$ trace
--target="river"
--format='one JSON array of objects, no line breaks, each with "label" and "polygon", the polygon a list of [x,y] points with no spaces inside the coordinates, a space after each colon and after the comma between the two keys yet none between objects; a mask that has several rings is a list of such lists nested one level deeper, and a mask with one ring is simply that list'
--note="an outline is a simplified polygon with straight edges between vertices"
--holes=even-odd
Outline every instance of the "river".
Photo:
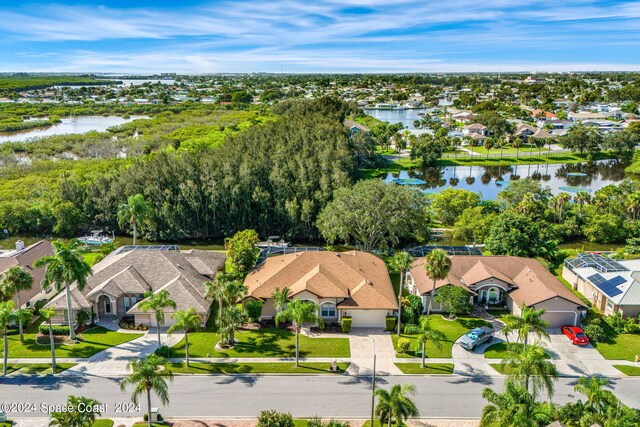
[{"label": "river", "polygon": [[97,131],[102,132],[111,127],[120,125],[138,119],[145,119],[149,117],[145,116],[132,116],[126,118],[115,116],[81,116],[70,118],[63,118],[61,122],[48,127],[11,132],[0,132],[0,143],[11,141],[18,142],[33,138],[41,138],[55,135],[70,134],[80,134],[92,131]]}]

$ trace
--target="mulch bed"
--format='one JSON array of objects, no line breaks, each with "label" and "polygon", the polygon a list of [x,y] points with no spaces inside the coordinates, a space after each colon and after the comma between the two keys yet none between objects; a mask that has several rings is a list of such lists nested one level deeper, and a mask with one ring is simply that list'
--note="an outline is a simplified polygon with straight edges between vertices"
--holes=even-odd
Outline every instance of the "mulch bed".
[{"label": "mulch bed", "polygon": [[[47,334],[42,334],[38,333],[36,336],[36,343],[39,344],[44,345],[48,345],[50,344],[49,335]],[[55,335],[53,336],[54,340],[54,344],[61,344],[67,342],[67,341],[69,337],[66,335]]]}]

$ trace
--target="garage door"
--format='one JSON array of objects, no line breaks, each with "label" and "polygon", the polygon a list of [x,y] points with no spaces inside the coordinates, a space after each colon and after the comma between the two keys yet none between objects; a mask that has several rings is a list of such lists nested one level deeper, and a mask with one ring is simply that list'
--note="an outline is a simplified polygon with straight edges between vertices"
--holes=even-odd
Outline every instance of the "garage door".
[{"label": "garage door", "polygon": [[[548,322],[550,327],[554,328],[558,328],[562,326],[569,325],[575,325],[576,317],[576,312],[561,312],[547,311],[542,315],[542,319]],[[579,314],[578,317],[579,320]]]},{"label": "garage door", "polygon": [[386,311],[382,310],[350,310],[349,314],[351,315],[352,319],[352,327],[379,327],[384,328],[385,326]]}]

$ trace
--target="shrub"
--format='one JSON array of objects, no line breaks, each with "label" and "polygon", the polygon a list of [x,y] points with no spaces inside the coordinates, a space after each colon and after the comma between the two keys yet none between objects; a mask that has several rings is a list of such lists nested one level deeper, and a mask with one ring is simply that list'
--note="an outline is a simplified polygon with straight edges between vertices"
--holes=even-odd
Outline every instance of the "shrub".
[{"label": "shrub", "polygon": [[422,300],[420,296],[414,295],[410,295],[402,298],[401,309],[402,323],[407,324],[417,324],[423,310]]},{"label": "shrub", "polygon": [[263,304],[259,301],[251,300],[253,301],[248,301],[245,305],[245,309],[249,318],[253,322],[258,322],[261,316]]},{"label": "shrub", "polygon": [[39,310],[48,302],[47,299],[41,299],[37,301],[36,302],[34,306],[34,314],[37,315],[39,314]]},{"label": "shrub", "polygon": [[352,322],[352,318],[350,317],[343,317],[342,320],[341,329],[343,333],[349,333],[351,329]]},{"label": "shrub", "polygon": [[[69,326],[65,325],[52,325],[52,330],[54,335],[68,335],[70,334],[70,330]],[[39,326],[39,333],[48,335],[49,333],[49,328],[48,324],[42,324],[40,325]]]},{"label": "shrub", "polygon": [[385,329],[388,331],[393,331],[396,323],[396,321],[395,317],[391,316],[387,316],[385,320]]},{"label": "shrub", "polygon": [[589,338],[591,342],[596,343],[601,342],[606,338],[606,334],[603,327],[597,322],[592,322],[584,328],[584,332]]},{"label": "shrub", "polygon": [[307,427],[349,427],[349,424],[347,422],[343,422],[332,420],[328,421],[324,421],[319,417],[315,417],[307,421]]},{"label": "shrub", "polygon": [[281,413],[271,410],[269,411],[262,411],[259,416],[258,419],[257,427],[295,427],[291,414],[287,413]]},{"label": "shrub", "polygon": [[408,324],[404,326],[404,333],[407,334],[416,334],[420,333],[420,328],[416,325],[414,325]]},{"label": "shrub", "polygon": [[611,316],[608,316],[604,318],[607,324],[619,334],[625,333],[626,326],[628,322],[619,312]]},{"label": "shrub", "polygon": [[410,348],[411,344],[411,340],[404,338],[400,338],[397,345],[399,354],[400,353],[407,353]]},{"label": "shrub", "polygon": [[156,349],[154,353],[159,356],[163,357],[164,358],[169,358],[170,354],[171,354],[171,350],[168,346],[164,345],[162,345],[162,346]]},{"label": "shrub", "polygon": [[81,310],[77,312],[76,316],[76,320],[78,324],[78,326],[84,326],[90,321],[92,316],[90,312],[83,310]]}]

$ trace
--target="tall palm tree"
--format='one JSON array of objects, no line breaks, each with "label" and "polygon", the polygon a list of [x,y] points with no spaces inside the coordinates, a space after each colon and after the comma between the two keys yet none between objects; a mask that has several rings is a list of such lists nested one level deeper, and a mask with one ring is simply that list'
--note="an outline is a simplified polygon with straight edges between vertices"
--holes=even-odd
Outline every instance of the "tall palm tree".
[{"label": "tall palm tree", "polygon": [[195,307],[191,307],[186,310],[179,310],[172,315],[174,322],[168,329],[169,334],[179,330],[183,331],[185,335],[185,346],[186,366],[189,367],[189,345],[188,336],[190,332],[194,332],[200,329],[202,321],[201,316],[196,311]]},{"label": "tall palm tree", "polygon": [[394,254],[390,261],[391,270],[399,272],[400,280],[397,299],[399,305],[397,321],[397,336],[400,336],[401,326],[401,309],[400,309],[402,298],[402,292],[404,288],[405,273],[410,269],[415,259],[412,255],[405,251],[401,251]]},{"label": "tall palm tree", "polygon": [[424,266],[428,276],[433,280],[433,284],[429,299],[429,303],[427,309],[427,316],[430,315],[432,304],[435,294],[436,284],[437,280],[442,280],[447,277],[451,267],[451,261],[447,254],[448,253],[441,249],[434,249],[426,256]]},{"label": "tall palm tree", "polygon": [[9,325],[15,321],[14,306],[13,301],[7,301],[3,302],[0,302],[0,333],[3,339],[3,354],[4,358],[3,365],[3,376],[6,376],[7,372],[8,350],[8,333]]},{"label": "tall palm tree", "polygon": [[[30,290],[33,284],[33,277],[20,266],[12,266],[3,274],[0,280],[0,293],[9,297],[9,298],[16,297],[16,304],[18,309],[21,309],[20,292],[24,290]],[[24,344],[23,325],[23,316],[19,316],[18,319],[19,332],[20,336],[20,341]]]},{"label": "tall palm tree", "polygon": [[522,347],[514,351],[509,351],[503,360],[502,365],[507,368],[508,376],[509,380],[523,386],[530,393],[536,397],[543,388],[551,399],[554,392],[554,380],[558,378],[559,373],[555,365],[547,361],[547,355],[545,351],[542,347],[535,345],[531,345],[527,347]]},{"label": "tall palm tree", "polygon": [[22,327],[23,324],[29,325],[34,316],[33,310],[25,308],[19,308],[19,306],[14,312],[14,317],[15,321],[17,321],[20,326],[20,340],[24,343]]},{"label": "tall palm tree", "polygon": [[411,398],[415,393],[415,387],[409,382],[404,384],[396,384],[388,391],[384,389],[377,389],[374,393],[378,398],[378,402],[375,409],[375,415],[380,419],[381,423],[386,421],[390,427],[393,419],[397,427],[401,426],[403,422],[410,417],[416,417],[420,415],[417,407]]},{"label": "tall palm tree", "polygon": [[219,331],[221,335],[221,340],[223,344],[233,345],[235,342],[235,332],[241,327],[247,323],[248,319],[246,312],[241,308],[234,305],[226,306],[221,310],[221,314]]},{"label": "tall palm tree", "polygon": [[140,302],[139,308],[144,312],[153,311],[156,319],[157,327],[158,346],[161,346],[160,328],[165,324],[165,318],[164,309],[169,308],[176,309],[176,303],[171,299],[168,290],[163,290],[157,293],[152,294]]},{"label": "tall palm tree", "polygon": [[571,201],[571,196],[566,193],[561,193],[557,196],[557,201],[559,212],[559,220],[562,221],[563,215],[563,210],[565,205]]},{"label": "tall palm tree", "polygon": [[167,405],[169,401],[168,385],[166,380],[173,380],[173,373],[165,367],[166,360],[159,356],[152,354],[144,358],[140,358],[130,361],[128,367],[131,373],[120,382],[120,388],[124,391],[128,385],[133,385],[134,387],[131,399],[134,404],[138,403],[139,395],[146,394],[148,411],[148,427],[152,427],[151,412],[151,392],[153,391],[163,404]]},{"label": "tall palm tree", "polygon": [[41,317],[48,323],[49,331],[49,336],[51,353],[52,365],[52,375],[55,375],[56,366],[55,345],[52,324],[52,320],[55,315],[55,309],[53,308],[46,309],[42,308],[39,311]]},{"label": "tall palm tree", "polygon": [[43,290],[54,285],[59,292],[64,288],[66,293],[67,313],[67,320],[70,327],[70,339],[75,341],[76,337],[75,331],[71,297],[71,284],[75,283],[78,290],[82,291],[86,284],[87,279],[92,273],[91,267],[83,259],[80,253],[81,242],[77,240],[73,240],[66,244],[60,241],[56,241],[52,242],[54,253],[53,255],[41,258],[34,263],[34,267],[45,267],[45,274],[42,283]]},{"label": "tall palm tree", "polygon": [[129,196],[126,203],[121,204],[118,208],[117,214],[118,222],[120,227],[125,227],[128,225],[132,228],[133,234],[133,245],[135,246],[137,242],[137,229],[152,218],[153,210],[151,204],[147,202],[142,194],[134,194],[136,195]]},{"label": "tall palm tree", "polygon": [[226,286],[226,284],[236,279],[235,275],[230,273],[222,272],[218,272],[215,277],[213,281],[206,282],[205,287],[206,295],[211,298],[217,301],[218,306],[217,309],[217,313],[218,327],[220,326],[219,323],[223,306],[224,289]]},{"label": "tall palm tree", "polygon": [[574,197],[574,203],[577,203],[579,207],[578,212],[580,218],[582,218],[583,210],[583,206],[586,204],[590,203],[591,199],[591,197],[589,193],[585,191],[579,191]]},{"label": "tall palm tree", "polygon": [[289,288],[286,287],[281,289],[277,288],[273,291],[271,295],[274,301],[274,307],[276,312],[280,312],[286,305],[289,298],[290,292]]},{"label": "tall palm tree", "polygon": [[498,426],[503,427],[535,427],[548,424],[551,419],[551,412],[549,406],[538,403],[535,399],[525,388],[511,382],[507,382],[503,393],[499,394],[489,388],[484,389],[482,395],[485,399],[489,401],[489,405],[484,407],[482,413],[480,427]]},{"label": "tall palm tree", "polygon": [[611,391],[602,389],[610,385],[610,379],[599,377],[582,377],[578,379],[577,383],[574,387],[575,391],[584,395],[588,398],[585,407],[588,412],[595,413],[601,413],[605,411],[606,407],[617,400],[615,396]]},{"label": "tall palm tree", "polygon": [[324,324],[323,320],[317,313],[317,308],[316,304],[310,301],[303,301],[297,298],[288,303],[286,307],[276,315],[275,320],[276,325],[282,322],[292,321],[295,332],[295,349],[296,366],[299,366],[299,334],[301,326],[305,323],[315,323],[322,327]]},{"label": "tall palm tree", "polygon": [[426,350],[426,345],[427,341],[431,341],[437,349],[442,349],[442,342],[446,341],[446,335],[440,331],[432,328],[430,324],[428,316],[421,316],[419,323],[419,331],[417,339],[418,344],[421,346],[422,358],[422,367],[425,368]]},{"label": "tall palm tree", "polygon": [[627,210],[631,215],[634,220],[638,219],[640,212],[640,192],[634,192],[628,196],[627,203]]},{"label": "tall palm tree", "polygon": [[519,137],[517,137],[513,139],[511,143],[512,147],[516,149],[516,159],[520,158],[519,157],[519,150],[523,143],[523,140]]},{"label": "tall palm tree", "polygon": [[520,315],[508,314],[502,319],[505,325],[502,330],[507,337],[512,332],[517,332],[518,340],[526,347],[528,343],[529,335],[532,334],[536,335],[538,339],[549,338],[549,333],[545,330],[550,324],[541,318],[545,311],[544,309],[537,310],[533,307],[529,307],[523,303]]}]

